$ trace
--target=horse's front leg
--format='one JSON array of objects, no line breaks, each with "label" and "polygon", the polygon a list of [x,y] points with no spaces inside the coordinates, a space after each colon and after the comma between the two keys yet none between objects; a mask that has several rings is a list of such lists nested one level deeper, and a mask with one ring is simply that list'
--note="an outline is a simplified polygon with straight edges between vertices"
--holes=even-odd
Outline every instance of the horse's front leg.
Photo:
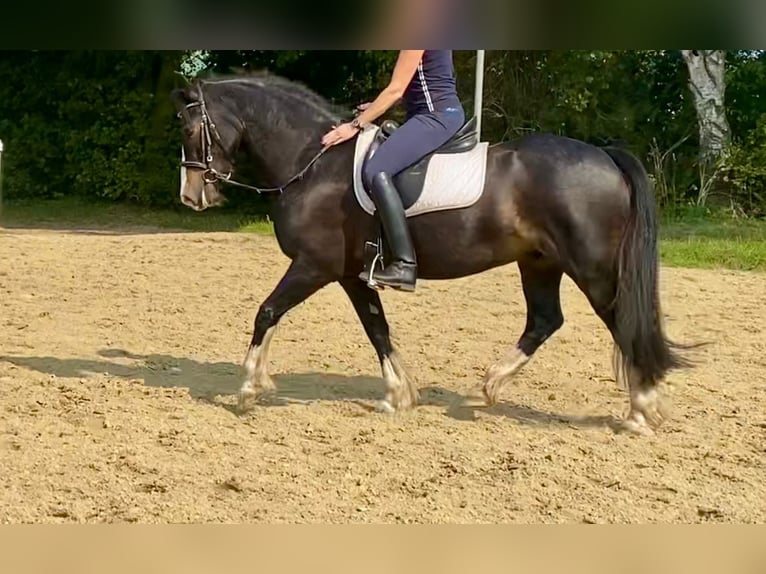
[{"label": "horse's front leg", "polygon": [[397,411],[409,410],[419,402],[419,393],[413,380],[403,367],[390,339],[389,327],[379,295],[356,277],[348,279],[344,279],[339,282],[351,301],[369,339],[376,351],[387,388],[385,399],[378,403],[377,410],[390,413]]},{"label": "horse's front leg", "polygon": [[268,372],[268,356],[270,344],[279,321],[288,311],[331,282],[332,278],[310,266],[294,261],[273,291],[261,305],[255,319],[253,335],[244,364],[245,376],[239,395],[239,408],[244,408],[248,399],[257,397],[267,392],[275,391],[276,387]]}]

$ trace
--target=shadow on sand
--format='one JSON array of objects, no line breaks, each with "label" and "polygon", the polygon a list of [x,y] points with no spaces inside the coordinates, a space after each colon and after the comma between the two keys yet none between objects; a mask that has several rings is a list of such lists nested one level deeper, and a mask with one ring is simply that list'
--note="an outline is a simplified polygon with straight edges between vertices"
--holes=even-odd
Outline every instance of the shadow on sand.
[{"label": "shadow on sand", "polygon": [[[81,378],[102,375],[142,381],[146,386],[162,388],[187,388],[192,397],[239,414],[239,410],[230,402],[222,399],[236,397],[242,382],[241,365],[228,362],[204,362],[162,354],[137,355],[117,348],[97,352],[104,360],[66,359],[51,357],[17,356],[0,356],[0,360],[20,367],[63,378]],[[273,376],[279,393],[260,402],[261,406],[283,406],[296,403],[305,404],[320,401],[350,401],[368,410],[373,410],[376,402],[385,396],[385,384],[380,377],[339,375],[330,373],[291,373]],[[473,395],[469,397],[437,386],[420,387],[421,406],[445,408],[445,415],[458,421],[474,421],[480,411],[486,415],[505,417],[521,424],[533,426],[562,425],[580,429],[606,427],[617,429],[618,420],[610,416],[588,416],[582,417],[543,411],[530,407],[505,402],[491,407],[484,406]]]}]

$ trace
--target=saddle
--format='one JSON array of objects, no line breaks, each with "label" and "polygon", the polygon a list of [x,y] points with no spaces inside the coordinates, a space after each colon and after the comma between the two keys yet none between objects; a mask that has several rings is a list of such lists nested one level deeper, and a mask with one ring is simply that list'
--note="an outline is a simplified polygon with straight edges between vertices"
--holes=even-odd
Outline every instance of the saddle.
[{"label": "saddle", "polygon": [[[402,200],[407,217],[433,212],[464,208],[470,206],[480,199],[484,189],[488,143],[479,141],[477,129],[477,117],[472,117],[444,144],[398,174],[393,178]],[[363,181],[362,173],[365,165],[379,148],[398,128],[399,124],[392,120],[387,120],[378,127],[370,128],[362,132],[357,140],[354,163],[354,193],[359,204],[367,213],[375,217],[375,208],[370,195],[369,182]],[[388,251],[379,221],[375,236],[364,243],[364,273],[371,274],[376,265],[383,267]]]},{"label": "saddle", "polygon": [[[393,180],[400,194],[405,210],[415,204],[422,194],[425,180],[429,165],[434,155],[457,154],[468,152],[473,150],[479,142],[477,130],[477,119],[474,115],[444,144],[395,176]],[[364,156],[362,169],[384,141],[394,133],[399,126],[395,120],[386,120],[381,125]],[[370,193],[369,182],[364,182],[365,192]]]}]

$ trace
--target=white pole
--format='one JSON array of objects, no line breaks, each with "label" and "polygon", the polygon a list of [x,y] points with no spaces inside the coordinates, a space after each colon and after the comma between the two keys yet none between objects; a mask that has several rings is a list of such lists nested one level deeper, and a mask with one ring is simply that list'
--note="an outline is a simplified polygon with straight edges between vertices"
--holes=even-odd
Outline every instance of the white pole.
[{"label": "white pole", "polygon": [[477,129],[478,137],[481,138],[481,124],[482,116],[483,94],[484,61],[485,50],[477,50],[476,65],[475,95],[474,104],[474,114],[477,119]]},{"label": "white pole", "polygon": [[[184,189],[186,182],[186,170],[185,166],[181,165],[180,168],[180,187],[179,196],[182,197]],[[185,154],[184,149],[182,144],[181,149],[181,162],[185,162]]]},{"label": "white pole", "polygon": [[3,149],[4,149],[2,140],[0,140],[0,217],[2,214],[2,205],[3,201],[2,192],[2,159]]}]

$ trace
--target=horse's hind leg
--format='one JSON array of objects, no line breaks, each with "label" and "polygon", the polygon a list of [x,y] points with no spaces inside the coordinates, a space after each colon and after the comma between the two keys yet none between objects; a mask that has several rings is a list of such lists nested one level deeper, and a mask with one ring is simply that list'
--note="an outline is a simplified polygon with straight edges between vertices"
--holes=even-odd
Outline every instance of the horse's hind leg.
[{"label": "horse's hind leg", "polygon": [[239,407],[243,408],[247,400],[275,390],[275,386],[268,372],[268,356],[270,344],[279,321],[288,311],[305,300],[332,280],[316,269],[294,261],[273,291],[261,305],[255,319],[253,335],[244,364],[246,376],[239,393]]},{"label": "horse's hind leg", "polygon": [[491,405],[497,403],[503,387],[531,358],[541,345],[562,326],[564,321],[560,303],[560,286],[563,273],[556,263],[545,260],[520,260],[519,265],[523,290],[527,306],[527,320],[524,330],[515,347],[508,355],[489,369],[484,377],[483,392],[487,403]]},{"label": "horse's hind leg", "polygon": [[604,267],[597,272],[586,274],[577,282],[596,313],[611,333],[614,343],[613,365],[617,382],[630,393],[630,409],[628,414],[618,427],[623,430],[642,435],[650,435],[654,432],[651,426],[659,426],[666,417],[658,392],[654,387],[645,385],[639,370],[627,360],[623,352],[617,327],[615,305],[616,283],[609,268]]},{"label": "horse's hind leg", "polygon": [[407,409],[417,404],[419,398],[417,389],[414,383],[400,363],[398,355],[394,349],[390,339],[388,323],[378,293],[367,286],[356,278],[340,280],[340,284],[346,292],[354,307],[367,335],[375,349],[380,363],[383,377],[387,386],[386,399],[379,404],[379,410],[390,412]]}]

